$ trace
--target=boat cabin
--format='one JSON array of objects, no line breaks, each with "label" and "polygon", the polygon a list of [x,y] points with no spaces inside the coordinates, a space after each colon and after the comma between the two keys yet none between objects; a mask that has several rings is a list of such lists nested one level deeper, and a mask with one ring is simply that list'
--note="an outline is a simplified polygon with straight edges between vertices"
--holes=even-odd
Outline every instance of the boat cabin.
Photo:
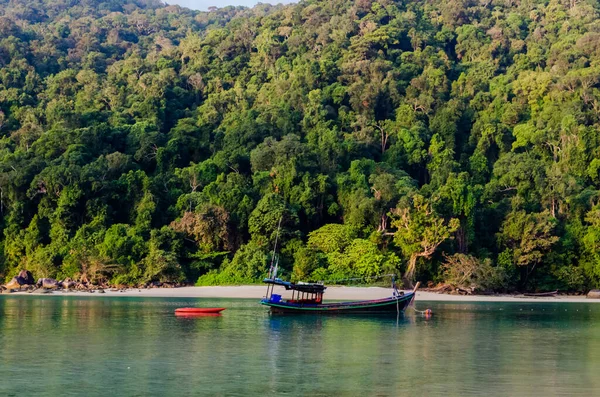
[{"label": "boat cabin", "polygon": [[293,283],[282,280],[278,278],[266,278],[262,281],[268,284],[267,289],[266,300],[270,303],[277,303],[282,302],[282,296],[279,294],[274,294],[273,291],[275,286],[280,286],[284,287],[286,291],[292,291],[292,295],[291,298],[284,301],[288,303],[303,304],[322,304],[323,294],[326,288],[323,284],[315,283]]}]

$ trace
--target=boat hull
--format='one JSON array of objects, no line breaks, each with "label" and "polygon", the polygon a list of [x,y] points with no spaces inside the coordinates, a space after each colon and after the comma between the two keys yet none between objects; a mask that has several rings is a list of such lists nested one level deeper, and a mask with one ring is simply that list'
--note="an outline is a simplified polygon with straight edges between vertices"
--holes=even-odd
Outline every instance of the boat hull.
[{"label": "boat hull", "polygon": [[273,313],[284,314],[311,314],[375,314],[396,314],[405,310],[407,306],[411,303],[414,297],[414,293],[412,292],[400,296],[396,298],[392,297],[376,300],[345,302],[322,304],[302,304],[290,303],[282,301],[278,302],[272,302],[266,299],[261,300],[261,304],[270,307]]},{"label": "boat hull", "polygon": [[179,308],[175,310],[175,314],[181,315],[200,314],[216,314],[221,312],[222,311],[226,309],[224,308]]}]

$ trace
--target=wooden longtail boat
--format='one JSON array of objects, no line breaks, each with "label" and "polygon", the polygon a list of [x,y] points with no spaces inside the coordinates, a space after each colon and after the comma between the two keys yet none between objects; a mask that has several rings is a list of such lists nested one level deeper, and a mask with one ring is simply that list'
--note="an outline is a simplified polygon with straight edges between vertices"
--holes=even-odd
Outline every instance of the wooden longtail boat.
[{"label": "wooden longtail boat", "polygon": [[[393,296],[381,299],[343,302],[322,303],[323,295],[327,287],[318,283],[293,283],[284,281],[278,278],[266,278],[262,281],[267,284],[267,293],[260,303],[271,308],[272,313],[302,313],[335,314],[347,313],[352,314],[397,314],[405,310],[415,297],[416,290],[406,293],[399,291],[393,283]],[[275,285],[283,287],[288,291],[292,291],[291,299],[284,300],[280,294],[273,293]]]},{"label": "wooden longtail boat", "polygon": [[[267,293],[260,303],[270,307],[272,313],[291,313],[340,314],[344,313],[353,314],[398,314],[406,309],[414,299],[419,282],[412,292],[405,293],[397,289],[394,276],[392,275],[392,285],[393,293],[391,297],[381,299],[343,302],[323,303],[323,295],[327,287],[320,283],[291,283],[277,278],[278,262],[276,252],[282,218],[280,218],[268,277],[262,281],[267,284]],[[292,291],[292,299],[283,299],[281,295],[273,293],[275,285]]]}]

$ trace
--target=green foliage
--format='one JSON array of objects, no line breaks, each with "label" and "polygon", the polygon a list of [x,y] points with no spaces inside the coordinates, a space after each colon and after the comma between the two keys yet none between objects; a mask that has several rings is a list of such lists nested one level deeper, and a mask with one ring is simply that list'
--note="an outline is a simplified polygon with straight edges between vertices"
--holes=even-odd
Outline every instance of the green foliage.
[{"label": "green foliage", "polygon": [[498,237],[502,245],[507,247],[512,257],[512,262],[515,266],[526,268],[527,272],[522,272],[522,282],[526,283],[531,272],[537,265],[541,264],[544,256],[559,239],[553,232],[555,226],[555,222],[548,211],[537,213],[528,214],[524,211],[517,211],[509,214],[503,224]]},{"label": "green foliage", "polygon": [[184,233],[198,244],[200,251],[206,253],[231,249],[232,247],[232,238],[230,235],[229,227],[230,218],[226,210],[221,207],[208,204],[198,207],[196,212],[185,212],[181,219],[172,223],[171,226],[174,230]]},{"label": "green foliage", "polygon": [[130,0],[71,2],[11,0],[0,4],[0,277],[7,278],[26,266],[36,275],[136,285],[150,281],[198,281],[202,284],[255,282],[266,272],[280,219],[280,264],[286,276],[302,279],[365,277],[403,270],[408,282],[437,280],[444,255],[462,254],[471,262],[503,271],[505,288],[582,290],[600,285],[598,192],[600,188],[600,83],[597,23],[600,7],[597,2],[490,2],[308,0],[290,5],[223,8],[204,13],[151,1]]},{"label": "green foliage", "polygon": [[583,238],[583,243],[586,256],[584,264],[585,264],[586,275],[591,279],[595,287],[600,286],[600,205],[596,205],[586,216],[586,220],[589,224],[587,232]]},{"label": "green foliage", "polygon": [[287,238],[295,234],[294,230],[298,223],[298,218],[296,214],[286,203],[280,195],[272,193],[265,196],[258,202],[255,208],[250,215],[248,222],[248,226],[249,232],[253,239],[265,245],[269,242],[275,241],[279,226],[281,224],[280,238]]},{"label": "green foliage", "polygon": [[219,272],[212,271],[202,276],[197,280],[196,285],[200,286],[207,285],[224,285],[247,284],[260,282],[266,275],[268,270],[268,263],[269,256],[266,252],[265,248],[256,243],[252,239],[249,243],[241,247],[236,253],[231,261],[228,260],[224,262]]},{"label": "green foliage", "polygon": [[351,243],[356,234],[356,233],[353,229],[346,225],[338,224],[327,224],[318,229],[311,232],[308,236],[307,246],[311,248],[327,254],[335,252],[343,252]]},{"label": "green foliage", "polygon": [[406,273],[404,277],[408,283],[412,282],[416,269],[418,259],[421,258],[429,259],[433,256],[439,246],[452,236],[459,229],[459,222],[455,217],[447,221],[438,215],[433,209],[431,203],[426,200],[423,196],[415,195],[406,206],[399,207],[392,223],[397,229],[394,235],[394,241],[401,249],[405,257],[409,258]]},{"label": "green foliage", "polygon": [[361,239],[355,239],[347,248],[342,263],[337,263],[336,259],[342,259],[338,257],[334,259],[331,267],[335,275],[338,265],[342,269],[348,269],[344,275],[355,275],[367,278],[382,274],[383,267],[386,260],[385,256],[381,252],[375,244],[367,240]]},{"label": "green foliage", "polygon": [[4,246],[2,245],[0,245],[0,279],[1,281],[4,277],[6,270],[6,262],[4,254]]},{"label": "green foliage", "polygon": [[318,269],[322,269],[328,266],[324,263],[326,260],[326,256],[313,249],[307,247],[303,247],[295,252],[294,259],[293,272],[292,277],[293,281],[305,281],[311,279],[314,273]]},{"label": "green foliage", "polygon": [[143,278],[141,281],[146,282],[156,281],[163,282],[180,282],[184,280],[184,275],[175,253],[169,250],[163,249],[160,239],[159,231],[153,231],[152,235],[149,242],[149,250],[147,255],[142,261],[144,269]]},{"label": "green foliage", "polygon": [[[331,283],[342,282],[348,282],[354,279],[362,280],[363,282],[374,281],[378,276],[395,273],[400,270],[400,260],[394,253],[382,249],[378,243],[367,239],[351,238],[352,232],[344,229],[345,225],[327,225],[312,233],[309,238],[308,247],[304,247],[298,250],[294,258],[295,259],[293,273],[295,279],[302,280],[327,281]],[[325,235],[331,231],[334,235]]]}]

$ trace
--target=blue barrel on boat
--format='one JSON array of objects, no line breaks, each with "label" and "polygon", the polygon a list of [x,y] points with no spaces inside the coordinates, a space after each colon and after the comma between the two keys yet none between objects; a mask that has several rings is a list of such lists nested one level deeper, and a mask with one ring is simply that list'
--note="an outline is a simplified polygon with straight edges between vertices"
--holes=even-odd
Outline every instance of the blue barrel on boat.
[{"label": "blue barrel on boat", "polygon": [[270,300],[271,303],[279,303],[281,300],[281,295],[276,294],[272,294]]}]

